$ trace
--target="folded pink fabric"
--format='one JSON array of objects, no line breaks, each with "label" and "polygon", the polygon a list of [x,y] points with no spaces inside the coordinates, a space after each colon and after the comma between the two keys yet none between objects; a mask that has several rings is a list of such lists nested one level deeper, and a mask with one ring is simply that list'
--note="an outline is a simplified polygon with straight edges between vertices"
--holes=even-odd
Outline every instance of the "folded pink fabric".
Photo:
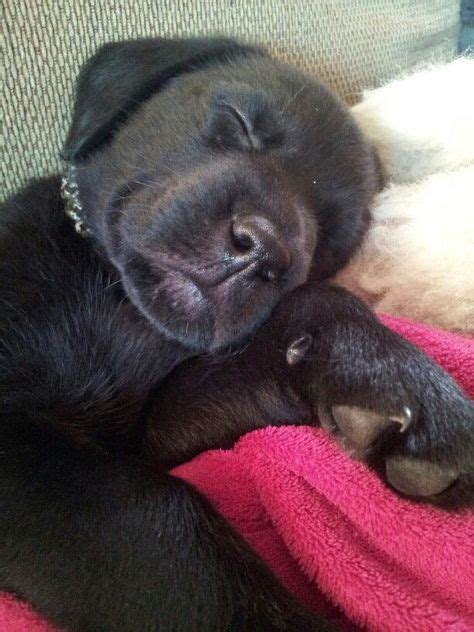
[{"label": "folded pink fabric", "polygon": [[[243,437],[232,450],[211,451],[176,469],[174,474],[188,481],[205,494],[270,566],[290,591],[313,608],[336,617],[346,631],[361,628],[377,631],[447,631],[466,632],[474,630],[474,511],[451,513],[402,499],[389,489],[364,465],[350,460],[322,430],[306,427],[281,427],[256,431]],[[474,397],[474,341],[398,318],[383,317],[387,325],[421,347],[452,374],[470,396]],[[0,600],[0,632],[46,632],[52,630],[24,605],[4,595]]]}]

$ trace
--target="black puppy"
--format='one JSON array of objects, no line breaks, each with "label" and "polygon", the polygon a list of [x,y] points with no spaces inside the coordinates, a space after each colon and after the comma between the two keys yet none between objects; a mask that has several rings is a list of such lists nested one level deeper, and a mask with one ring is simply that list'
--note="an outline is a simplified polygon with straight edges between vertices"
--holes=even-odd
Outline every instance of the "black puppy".
[{"label": "black puppy", "polygon": [[226,40],[145,40],[106,45],[88,62],[79,79],[73,122],[63,155],[71,164],[61,198],[59,177],[37,181],[8,201],[0,214],[0,398],[0,587],[19,595],[56,624],[75,631],[323,630],[327,626],[293,602],[252,552],[189,486],[165,474],[168,468],[209,447],[228,446],[244,431],[270,423],[314,423],[316,417],[354,453],[378,458],[390,482],[401,491],[418,496],[469,499],[474,479],[474,408],[448,376],[413,347],[383,327],[363,305],[347,293],[322,283],[348,260],[368,226],[370,204],[381,183],[376,159],[340,102],[313,79],[268,58],[262,50]]}]

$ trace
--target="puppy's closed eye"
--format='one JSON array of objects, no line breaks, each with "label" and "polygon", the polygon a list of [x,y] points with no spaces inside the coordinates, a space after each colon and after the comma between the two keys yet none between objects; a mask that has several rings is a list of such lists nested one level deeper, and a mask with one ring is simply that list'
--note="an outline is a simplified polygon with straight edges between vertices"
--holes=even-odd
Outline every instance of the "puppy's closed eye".
[{"label": "puppy's closed eye", "polygon": [[265,93],[245,86],[230,86],[222,85],[216,91],[211,102],[210,113],[204,133],[204,137],[210,145],[225,149],[238,149],[246,151],[256,151],[281,144],[284,140],[284,133],[275,111],[271,105]]}]

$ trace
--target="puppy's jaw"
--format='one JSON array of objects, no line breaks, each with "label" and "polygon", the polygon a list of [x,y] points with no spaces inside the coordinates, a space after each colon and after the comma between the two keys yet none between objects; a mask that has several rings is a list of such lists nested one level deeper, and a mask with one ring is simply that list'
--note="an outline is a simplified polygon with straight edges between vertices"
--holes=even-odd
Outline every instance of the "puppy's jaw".
[{"label": "puppy's jaw", "polygon": [[139,265],[132,261],[119,268],[125,290],[131,300],[150,322],[169,338],[173,338],[199,351],[215,350],[239,341],[249,335],[265,321],[282,296],[306,281],[310,267],[310,257],[305,257],[300,253],[294,257],[299,264],[276,281],[264,280],[254,273],[252,264],[231,273],[226,271],[216,283],[201,283],[192,274],[192,264],[188,261],[178,264],[173,256],[176,267],[158,266],[155,273],[152,265],[138,257]]},{"label": "puppy's jaw", "polygon": [[122,281],[125,291],[132,302],[157,330],[170,339],[177,340],[186,346],[197,351],[203,351],[209,348],[212,342],[214,317],[212,311],[212,307],[203,295],[198,286],[189,279],[177,272],[165,275],[152,289],[142,285],[127,274],[122,274]]}]

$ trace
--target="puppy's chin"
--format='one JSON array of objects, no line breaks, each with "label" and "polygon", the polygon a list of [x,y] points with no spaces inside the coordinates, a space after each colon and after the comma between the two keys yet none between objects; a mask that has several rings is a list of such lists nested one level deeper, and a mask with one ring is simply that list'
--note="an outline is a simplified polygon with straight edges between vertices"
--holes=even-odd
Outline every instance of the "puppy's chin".
[{"label": "puppy's chin", "polygon": [[130,300],[155,328],[168,338],[177,341],[198,353],[217,350],[239,342],[250,334],[268,318],[272,310],[282,295],[282,291],[275,287],[254,287],[237,279],[231,279],[210,290],[201,288],[190,278],[178,271],[154,272],[142,259],[139,264],[132,260],[121,273],[123,286]]},{"label": "puppy's chin", "polygon": [[139,267],[134,267],[134,261],[121,272],[123,286],[130,300],[156,329],[169,339],[176,340],[182,344],[199,352],[207,351],[212,345],[214,326],[214,315],[210,305],[194,282],[177,271],[162,273],[162,274],[143,269],[145,264],[141,262]]}]

